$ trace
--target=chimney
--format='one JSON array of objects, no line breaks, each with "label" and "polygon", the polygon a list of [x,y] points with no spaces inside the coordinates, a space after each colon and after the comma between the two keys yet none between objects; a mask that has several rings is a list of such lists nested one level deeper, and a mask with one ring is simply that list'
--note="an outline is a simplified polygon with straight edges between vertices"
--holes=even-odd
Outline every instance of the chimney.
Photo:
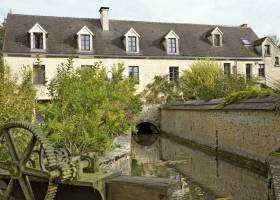
[{"label": "chimney", "polygon": [[248,24],[243,24],[241,25],[240,26],[240,27],[245,28],[249,27],[248,26]]},{"label": "chimney", "polygon": [[104,31],[109,31],[109,14],[108,16],[109,11],[109,7],[101,7],[99,11],[100,13],[100,20],[102,28]]}]

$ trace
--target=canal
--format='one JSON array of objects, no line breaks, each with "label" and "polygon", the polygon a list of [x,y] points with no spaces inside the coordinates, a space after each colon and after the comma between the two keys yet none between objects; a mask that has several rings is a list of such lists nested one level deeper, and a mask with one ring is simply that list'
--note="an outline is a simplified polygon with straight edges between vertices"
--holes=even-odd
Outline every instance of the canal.
[{"label": "canal", "polygon": [[[132,161],[132,175],[137,176],[158,177],[162,177],[181,180],[182,184],[182,190],[175,192],[174,199],[182,200],[197,199],[217,199],[258,200],[262,200],[267,199],[268,190],[267,187],[267,179],[265,174],[252,170],[224,160],[212,154],[194,149],[190,147],[160,136],[155,141],[155,137],[150,137],[146,134],[141,133],[133,137],[131,146],[134,158]],[[153,140],[153,144],[148,140]],[[173,151],[169,151],[171,147]]]}]

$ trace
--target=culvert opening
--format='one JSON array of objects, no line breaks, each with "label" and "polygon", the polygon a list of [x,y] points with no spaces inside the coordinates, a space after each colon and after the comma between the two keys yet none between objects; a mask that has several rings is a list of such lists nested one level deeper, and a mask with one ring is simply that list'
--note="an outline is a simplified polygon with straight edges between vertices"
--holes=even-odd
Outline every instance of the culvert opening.
[{"label": "culvert opening", "polygon": [[136,126],[137,130],[138,131],[132,134],[134,140],[139,144],[143,146],[149,146],[155,143],[155,142],[158,138],[160,133],[159,129],[153,124],[148,122],[142,122]]}]

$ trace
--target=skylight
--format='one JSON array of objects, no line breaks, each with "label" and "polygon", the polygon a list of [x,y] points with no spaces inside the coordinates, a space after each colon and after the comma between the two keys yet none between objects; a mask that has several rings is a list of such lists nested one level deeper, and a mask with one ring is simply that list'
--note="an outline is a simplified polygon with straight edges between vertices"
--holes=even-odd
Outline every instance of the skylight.
[{"label": "skylight", "polygon": [[245,45],[251,45],[251,42],[246,38],[241,38],[242,43]]}]

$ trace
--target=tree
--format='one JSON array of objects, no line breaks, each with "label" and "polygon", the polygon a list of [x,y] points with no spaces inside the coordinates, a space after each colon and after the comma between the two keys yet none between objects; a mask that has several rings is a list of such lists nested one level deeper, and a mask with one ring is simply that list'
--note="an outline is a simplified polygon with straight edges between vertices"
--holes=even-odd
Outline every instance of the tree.
[{"label": "tree", "polygon": [[[36,92],[33,87],[32,80],[32,73],[27,67],[23,67],[21,71],[18,75],[12,75],[8,66],[3,66],[3,64],[0,64],[1,71],[0,72],[0,126],[10,121],[15,120],[20,120],[33,121],[33,113],[35,106],[36,102],[35,98],[36,96]],[[16,143],[20,151],[24,145],[24,142],[28,139],[27,135],[17,132]],[[4,137],[0,137],[0,160],[7,158],[7,154],[4,143],[3,138]],[[19,82],[17,77],[21,77]]]},{"label": "tree", "polygon": [[69,58],[67,63],[62,65],[58,68],[57,75],[51,82],[48,87],[52,99],[50,103],[40,108],[40,113],[45,117],[45,129],[51,132],[51,141],[58,147],[66,147],[70,154],[74,155],[91,151],[98,152],[102,152],[108,150],[112,147],[112,141],[115,136],[122,134],[129,130],[134,128],[133,116],[141,110],[141,105],[140,96],[135,95],[135,80],[128,78],[123,78],[122,75],[124,69],[122,65],[115,66],[112,71],[113,78],[108,80],[106,70],[101,63],[95,63],[92,69],[88,68],[75,70],[73,64],[73,59]]},{"label": "tree", "polygon": [[247,80],[241,75],[236,74],[230,75],[224,75],[221,67],[216,61],[210,60],[198,60],[194,62],[189,70],[185,70],[180,78],[181,88],[185,99],[193,99],[208,100],[212,99],[225,97],[230,94],[238,91],[245,90],[255,85],[255,79]]},{"label": "tree", "polygon": [[5,29],[4,23],[1,25],[0,23],[0,53],[2,56],[2,50],[4,41],[4,37]]},{"label": "tree", "polygon": [[164,75],[162,76],[155,76],[152,83],[148,84],[142,93],[142,95],[144,98],[146,103],[149,104],[160,104],[171,103],[177,101],[181,101],[183,100],[182,95],[182,91],[181,93],[179,81],[169,81],[169,77],[168,75]]}]

